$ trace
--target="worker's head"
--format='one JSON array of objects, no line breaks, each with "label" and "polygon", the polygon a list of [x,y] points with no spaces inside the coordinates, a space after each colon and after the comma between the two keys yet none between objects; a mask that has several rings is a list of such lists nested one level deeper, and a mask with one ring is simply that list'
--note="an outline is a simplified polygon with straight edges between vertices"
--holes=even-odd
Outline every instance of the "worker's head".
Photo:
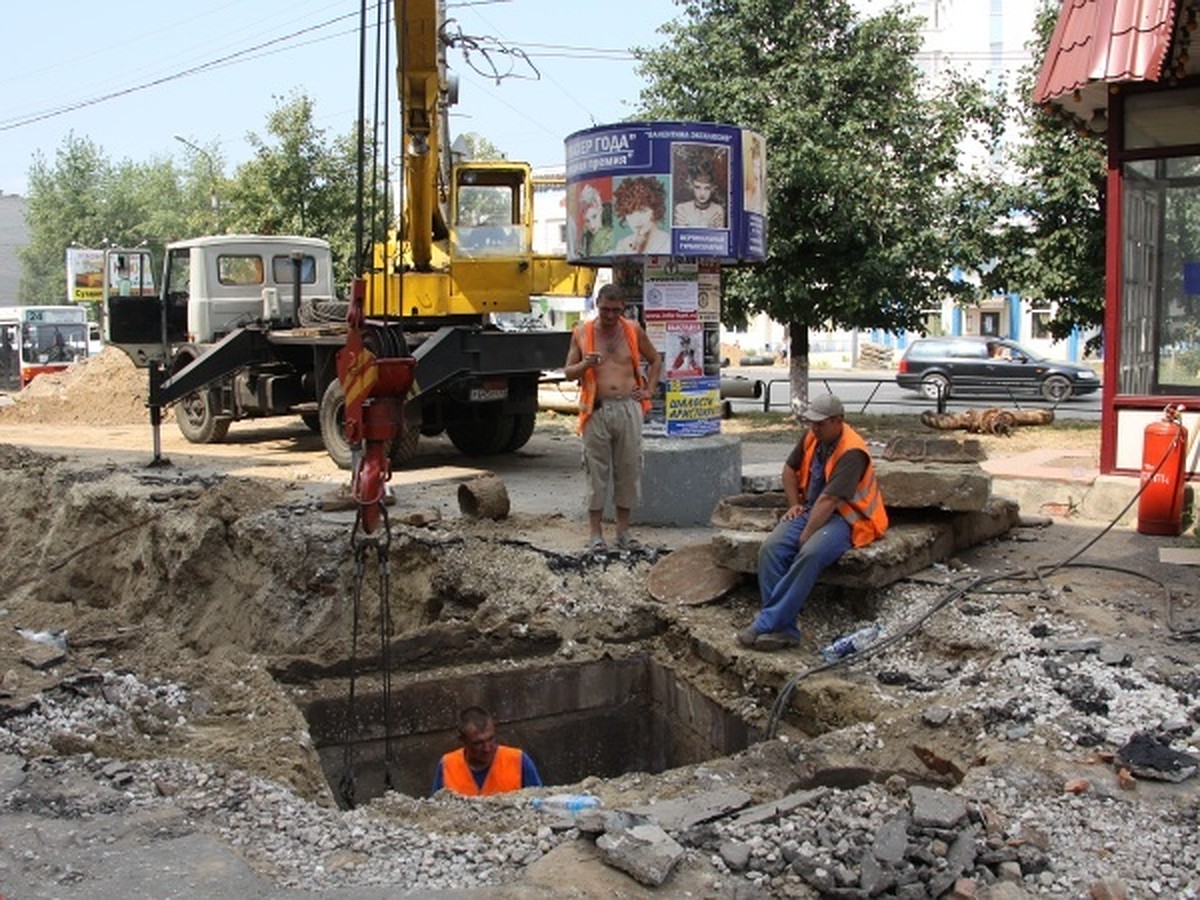
[{"label": "worker's head", "polygon": [[832,440],[840,435],[844,417],[844,407],[839,398],[831,393],[820,394],[813,398],[801,410],[799,418],[801,424],[811,429],[816,437],[822,441]]},{"label": "worker's head", "polygon": [[469,768],[481,769],[489,767],[497,751],[496,729],[493,718],[489,712],[481,707],[468,707],[461,712],[459,718],[459,736]]},{"label": "worker's head", "polygon": [[610,283],[602,286],[597,295],[596,304],[601,320],[615,326],[617,318],[622,315],[624,308],[624,299],[620,288]]}]

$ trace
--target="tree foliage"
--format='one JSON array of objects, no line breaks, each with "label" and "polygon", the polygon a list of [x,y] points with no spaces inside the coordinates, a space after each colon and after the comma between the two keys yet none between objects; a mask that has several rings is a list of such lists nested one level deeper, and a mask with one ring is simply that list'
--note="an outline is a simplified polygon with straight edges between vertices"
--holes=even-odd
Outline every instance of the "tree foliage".
[{"label": "tree foliage", "polygon": [[[357,133],[354,129],[342,137],[332,138],[314,123],[314,101],[300,93],[280,102],[268,116],[264,136],[252,132],[247,138],[254,150],[254,158],[239,166],[229,186],[228,230],[247,233],[309,235],[329,240],[333,253],[335,275],[343,282],[359,272],[354,258],[357,192]],[[369,209],[381,213],[387,193],[381,187],[376,192],[373,206],[368,192]]]},{"label": "tree foliage", "polygon": [[914,59],[920,47],[919,22],[896,8],[870,18],[858,18],[847,0],[684,0],[680,17],[662,28],[667,38],[660,49],[638,51],[649,86],[642,92],[643,111],[648,117],[729,122],[763,133],[768,147],[769,248],[766,263],[732,272],[725,281],[724,298],[727,322],[760,311],[791,327],[794,381],[800,356],[806,356],[808,327],[919,329],[922,308],[970,289],[950,276],[956,266],[973,268],[983,220],[960,192],[959,145],[970,135],[991,146],[1000,120],[998,105],[976,83],[954,78],[936,89],[922,81]]},{"label": "tree foliage", "polygon": [[1066,338],[1076,327],[1097,328],[1103,324],[1105,292],[1105,232],[1106,176],[1105,137],[1032,102],[1033,87],[1057,19],[1058,4],[1045,2],[1038,15],[1032,65],[1023,70],[1019,82],[1020,96],[1027,99],[1018,114],[1028,139],[1015,147],[1008,168],[1015,182],[999,195],[1000,204],[994,214],[1002,224],[994,233],[993,253],[997,265],[984,276],[985,286],[994,291],[1017,291],[1023,295],[1057,303],[1057,311],[1048,328],[1055,338]]},{"label": "tree foliage", "polygon": [[60,304],[67,301],[65,251],[71,247],[99,248],[111,246],[136,247],[144,242],[156,250],[185,228],[186,215],[175,170],[167,159],[138,164],[127,160],[113,164],[91,140],[69,135],[57,152],[53,166],[39,154],[30,169],[26,219],[30,240],[19,252],[23,273],[18,295],[25,304]]},{"label": "tree foliage", "polygon": [[[297,94],[277,106],[267,117],[265,134],[248,136],[256,154],[227,178],[218,148],[195,145],[180,167],[168,159],[113,163],[91,140],[70,135],[56,153],[53,163],[39,156],[30,169],[26,220],[31,242],[21,249],[22,273],[20,300],[24,303],[62,303],[67,298],[65,252],[71,246],[94,248],[148,246],[160,261],[167,242],[215,233],[301,234],[326,238],[333,249],[335,275],[344,283],[361,268],[354,260],[357,186],[357,131],[331,138],[314,124],[312,100]],[[391,214],[385,205],[384,171],[367,172],[368,182],[379,186],[373,195],[368,191],[367,214],[383,221]]]}]

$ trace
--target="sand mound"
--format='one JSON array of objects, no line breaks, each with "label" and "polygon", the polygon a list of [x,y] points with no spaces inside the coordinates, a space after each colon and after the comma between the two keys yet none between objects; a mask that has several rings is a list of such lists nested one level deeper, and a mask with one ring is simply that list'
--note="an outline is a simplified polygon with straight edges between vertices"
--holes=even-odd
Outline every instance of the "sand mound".
[{"label": "sand mound", "polygon": [[11,422],[43,424],[120,425],[149,423],[149,414],[146,406],[148,395],[148,377],[145,369],[136,369],[127,355],[114,347],[106,347],[100,354],[81,361],[60,372],[38,376],[25,389],[12,395],[13,403],[0,408],[0,424]]}]

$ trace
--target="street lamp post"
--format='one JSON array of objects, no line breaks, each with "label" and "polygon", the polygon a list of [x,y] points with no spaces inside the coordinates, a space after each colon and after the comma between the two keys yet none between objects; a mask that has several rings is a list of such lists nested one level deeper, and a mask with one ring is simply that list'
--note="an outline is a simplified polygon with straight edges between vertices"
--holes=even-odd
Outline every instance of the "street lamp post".
[{"label": "street lamp post", "polygon": [[209,169],[210,179],[210,204],[212,212],[214,225],[214,232],[220,232],[219,203],[217,193],[217,176],[216,167],[213,157],[206,150],[179,134],[174,134],[174,139],[185,145],[191,150],[204,159]]}]

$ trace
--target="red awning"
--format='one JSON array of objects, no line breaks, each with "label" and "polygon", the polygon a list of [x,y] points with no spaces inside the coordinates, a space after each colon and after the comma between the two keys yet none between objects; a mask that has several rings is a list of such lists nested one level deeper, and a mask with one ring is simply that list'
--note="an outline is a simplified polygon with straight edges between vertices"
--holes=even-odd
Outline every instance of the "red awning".
[{"label": "red awning", "polygon": [[1032,97],[1036,103],[1054,102],[1086,122],[1095,111],[1107,109],[1106,84],[1115,82],[1160,80],[1171,41],[1177,9],[1177,0],[1064,0]]}]

